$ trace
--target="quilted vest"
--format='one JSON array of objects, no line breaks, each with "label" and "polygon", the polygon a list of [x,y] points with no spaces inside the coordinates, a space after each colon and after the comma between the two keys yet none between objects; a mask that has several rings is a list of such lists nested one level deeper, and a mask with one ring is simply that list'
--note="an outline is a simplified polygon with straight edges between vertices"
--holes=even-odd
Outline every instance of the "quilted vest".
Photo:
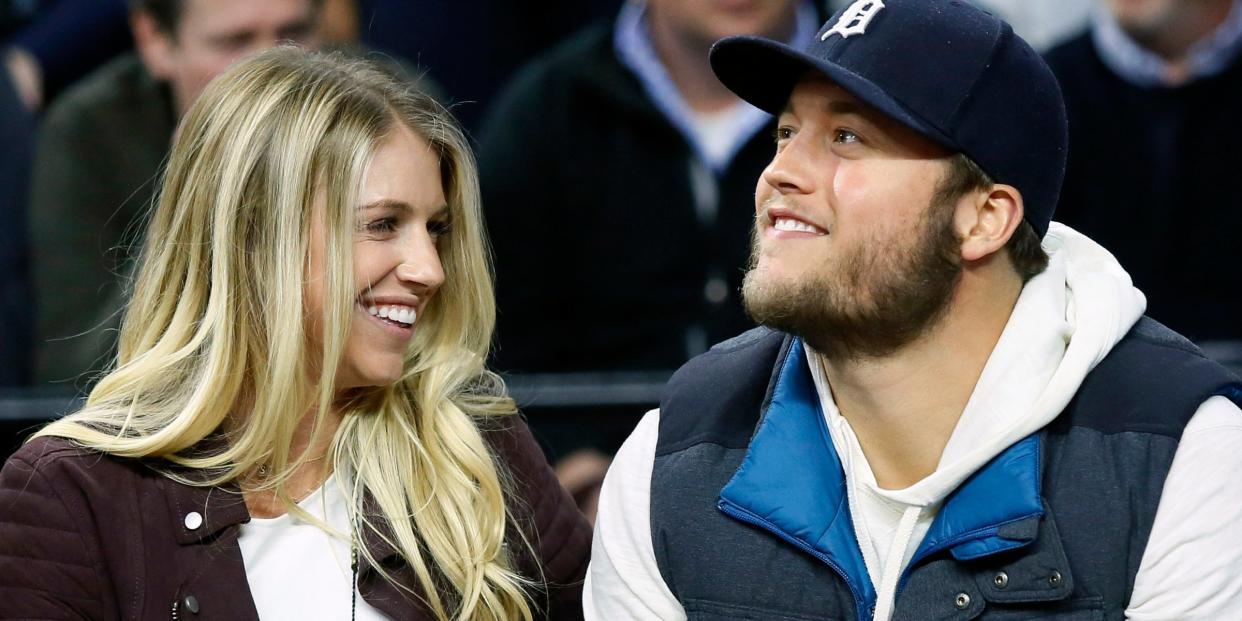
[{"label": "quilted vest", "polygon": [[[1185,425],[1205,399],[1220,394],[1242,404],[1242,386],[1237,378],[1204,356],[1193,344],[1152,320],[1143,318],[1084,380],[1073,400],[1051,425],[1009,447],[961,484],[946,500],[899,584],[893,620],[1054,618],[1064,620],[1123,619],[1167,475]],[[876,596],[855,538],[840,462],[832,446],[800,339],[762,328],[725,342],[686,364],[671,380],[662,404],[651,492],[652,539],[662,577],[693,620],[720,619],[786,620],[871,619]]]}]

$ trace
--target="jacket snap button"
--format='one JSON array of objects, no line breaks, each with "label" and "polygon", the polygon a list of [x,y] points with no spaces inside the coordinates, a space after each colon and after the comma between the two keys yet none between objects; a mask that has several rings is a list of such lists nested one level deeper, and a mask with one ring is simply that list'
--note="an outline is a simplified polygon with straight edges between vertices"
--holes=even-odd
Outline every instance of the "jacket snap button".
[{"label": "jacket snap button", "polygon": [[183,601],[185,607],[190,613],[197,614],[200,608],[197,599],[192,595],[187,595]]},{"label": "jacket snap button", "polygon": [[1059,571],[1054,570],[1049,577],[1049,582],[1051,586],[1058,586],[1062,580],[1062,576]]},{"label": "jacket snap button", "polygon": [[187,513],[184,519],[184,525],[187,530],[195,530],[202,526],[203,522],[203,518],[200,513],[194,511]]},{"label": "jacket snap button", "polygon": [[954,604],[957,609],[962,610],[966,609],[970,605],[971,599],[968,594],[963,592],[958,594],[955,599]]},{"label": "jacket snap button", "polygon": [[1002,572],[997,572],[993,579],[994,585],[999,589],[1003,589],[1007,587],[1008,583],[1008,577],[1005,572],[1001,571]]}]

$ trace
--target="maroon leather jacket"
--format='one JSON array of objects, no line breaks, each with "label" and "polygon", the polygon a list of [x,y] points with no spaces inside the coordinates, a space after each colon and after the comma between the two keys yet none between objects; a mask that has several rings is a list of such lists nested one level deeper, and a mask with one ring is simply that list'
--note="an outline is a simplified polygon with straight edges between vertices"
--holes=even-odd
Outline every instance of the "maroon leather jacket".
[{"label": "maroon leather jacket", "polygon": [[[24,445],[0,470],[0,619],[184,619],[258,620],[238,543],[238,525],[250,519],[240,494],[176,483],[137,460],[120,459],[89,452],[59,438],[40,438]],[[542,619],[582,619],[581,591],[590,552],[590,527],[554,477],[525,423],[515,416],[483,434],[515,482],[509,503],[537,555],[521,554],[525,547],[511,532],[509,548],[519,554],[518,565],[524,575],[549,585],[546,591],[531,595]],[[359,590],[366,601],[393,619],[432,619],[420,602],[365,565],[359,569]],[[417,592],[417,580],[394,549],[373,536],[363,544],[398,581]],[[343,593],[341,614],[325,613],[325,618],[348,618],[348,595]]]}]

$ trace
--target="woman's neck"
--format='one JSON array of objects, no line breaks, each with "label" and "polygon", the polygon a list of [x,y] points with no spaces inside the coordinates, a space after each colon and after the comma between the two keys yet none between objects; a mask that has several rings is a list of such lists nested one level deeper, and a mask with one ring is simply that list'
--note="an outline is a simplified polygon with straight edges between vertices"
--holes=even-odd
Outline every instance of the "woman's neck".
[{"label": "woman's neck", "polygon": [[[334,407],[325,415],[319,434],[314,434],[315,409],[303,415],[294,433],[289,452],[290,463],[303,460],[281,486],[293,502],[299,502],[320,487],[332,472],[332,463],[328,458],[333,439],[342,419],[342,412]],[[266,483],[273,474],[261,469],[242,485],[244,500],[251,516],[258,518],[274,518],[285,514],[289,508],[279,499],[277,488],[253,489]]]}]

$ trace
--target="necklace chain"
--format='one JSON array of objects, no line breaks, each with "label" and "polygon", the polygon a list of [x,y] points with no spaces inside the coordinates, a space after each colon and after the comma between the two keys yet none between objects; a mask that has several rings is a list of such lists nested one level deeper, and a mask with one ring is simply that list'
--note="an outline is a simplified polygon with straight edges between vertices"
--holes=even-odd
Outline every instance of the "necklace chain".
[{"label": "necklace chain", "polygon": [[356,621],[356,608],[358,588],[358,552],[357,545],[351,541],[351,569],[352,573],[351,588],[351,621]]}]

